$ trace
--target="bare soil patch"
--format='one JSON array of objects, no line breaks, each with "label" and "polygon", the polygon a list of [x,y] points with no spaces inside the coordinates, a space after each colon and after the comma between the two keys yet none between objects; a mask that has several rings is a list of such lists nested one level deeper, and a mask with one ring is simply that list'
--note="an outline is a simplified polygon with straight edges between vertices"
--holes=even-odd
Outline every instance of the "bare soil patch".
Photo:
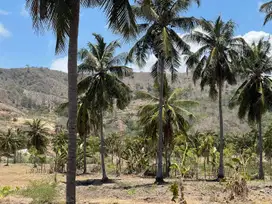
[{"label": "bare soil patch", "polygon": [[[144,178],[137,176],[127,175],[123,175],[119,177],[109,176],[112,180],[112,182],[105,184],[99,183],[100,174],[88,174],[83,176],[78,176],[76,180],[81,181],[77,187],[77,203],[82,204],[142,204],[146,203],[153,204],[166,204],[173,203],[171,200],[172,196],[169,189],[171,184],[176,179],[165,179],[169,183],[165,185],[154,185],[154,178]],[[249,190],[249,195],[247,199],[243,200],[237,199],[229,200],[229,192],[225,191],[226,185],[215,182],[195,181],[184,181],[185,191],[185,197],[188,204],[216,204],[223,203],[240,204],[244,203],[251,204],[272,204],[272,181],[254,181],[248,182]],[[6,167],[1,164],[0,167],[0,186],[24,187],[29,184],[29,181],[38,180],[53,180],[54,176],[53,174],[30,173],[33,165],[23,165],[17,164]],[[18,196],[9,196],[0,200],[0,203],[28,204],[32,200]],[[58,174],[59,188],[60,193],[59,198],[55,203],[64,203],[65,199],[65,175]],[[92,185],[81,185],[87,180]]]}]

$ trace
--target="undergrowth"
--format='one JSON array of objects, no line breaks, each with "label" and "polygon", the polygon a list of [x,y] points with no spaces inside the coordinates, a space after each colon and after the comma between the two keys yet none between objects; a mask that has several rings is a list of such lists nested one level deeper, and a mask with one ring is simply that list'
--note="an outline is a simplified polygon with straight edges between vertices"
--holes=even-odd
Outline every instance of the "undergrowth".
[{"label": "undergrowth", "polygon": [[20,191],[20,194],[24,196],[25,197],[31,198],[33,199],[32,204],[38,204],[53,203],[58,194],[57,188],[56,190],[57,185],[56,183],[52,183],[45,181],[32,181],[27,187],[27,188]]}]

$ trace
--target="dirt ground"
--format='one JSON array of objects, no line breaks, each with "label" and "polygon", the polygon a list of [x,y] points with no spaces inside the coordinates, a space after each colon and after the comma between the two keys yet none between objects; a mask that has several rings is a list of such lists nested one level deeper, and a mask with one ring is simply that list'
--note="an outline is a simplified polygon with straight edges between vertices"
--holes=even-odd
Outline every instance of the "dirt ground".
[{"label": "dirt ground", "polygon": [[[99,179],[101,175],[95,175],[89,174],[87,175],[77,177],[78,184],[77,189],[77,203],[82,204],[142,204],[146,203],[153,204],[167,204],[175,203],[171,201],[172,196],[170,190],[170,185],[176,180],[172,179],[167,179],[168,184],[158,186],[154,184],[154,178],[142,178],[137,176],[125,175],[119,177],[111,176],[112,182],[106,184],[102,184]],[[215,204],[224,203],[239,204],[243,203],[252,204],[272,204],[272,181],[254,181],[248,182],[249,190],[249,197],[243,200],[239,199],[229,200],[229,191],[225,191],[227,185],[215,182],[195,181],[185,181],[184,184],[185,188],[185,192],[184,192],[187,204]],[[53,180],[54,176],[53,174],[37,173],[33,173],[31,165],[12,164],[8,167],[3,166],[3,164],[0,164],[0,186],[8,186],[24,188],[31,180]],[[11,196],[0,199],[0,203],[15,204],[28,204],[32,201],[27,198],[22,198],[15,196]],[[55,203],[64,203],[65,193],[65,176],[60,174],[58,176],[60,193],[58,201]],[[87,180],[90,185],[85,185]]]}]

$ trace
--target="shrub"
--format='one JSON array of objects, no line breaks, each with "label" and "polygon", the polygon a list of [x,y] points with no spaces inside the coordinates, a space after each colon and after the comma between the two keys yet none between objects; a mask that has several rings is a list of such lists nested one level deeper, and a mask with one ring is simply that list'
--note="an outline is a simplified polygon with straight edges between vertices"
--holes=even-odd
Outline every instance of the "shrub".
[{"label": "shrub", "polygon": [[6,197],[7,196],[13,193],[14,193],[19,190],[19,187],[16,187],[14,190],[12,187],[8,186],[3,186],[5,187],[0,188],[0,198]]},{"label": "shrub", "polygon": [[56,197],[58,193],[56,189],[57,186],[56,183],[51,183],[44,181],[34,181],[29,184],[26,189],[22,190],[21,193],[24,197],[28,197],[33,199],[32,203],[35,204],[53,203],[53,202]]}]

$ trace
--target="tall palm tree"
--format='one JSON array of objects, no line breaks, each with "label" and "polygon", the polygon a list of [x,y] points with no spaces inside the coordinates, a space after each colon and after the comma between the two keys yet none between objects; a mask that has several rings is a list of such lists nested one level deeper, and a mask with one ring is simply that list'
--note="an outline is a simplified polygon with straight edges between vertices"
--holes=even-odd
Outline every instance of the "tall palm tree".
[{"label": "tall palm tree", "polygon": [[84,7],[90,7],[96,5],[102,6],[108,18],[109,23],[109,27],[116,31],[121,32],[127,39],[130,35],[135,36],[136,28],[134,16],[131,9],[129,0],[83,0],[79,1],[69,0],[58,0],[54,1],[50,0],[26,0],[26,7],[29,8],[33,23],[34,28],[38,30],[43,30],[44,28],[52,30],[56,36],[56,53],[65,50],[66,44],[66,39],[69,38],[68,53],[68,84],[69,114],[69,149],[66,192],[66,202],[71,204],[76,202],[75,186],[76,166],[76,130],[77,98],[77,73],[78,31],[79,23],[80,5]]},{"label": "tall palm tree", "polygon": [[43,154],[46,153],[47,147],[49,143],[49,140],[48,135],[49,135],[48,131],[49,131],[47,127],[44,126],[47,125],[40,120],[42,119],[34,119],[32,122],[28,121],[25,124],[27,125],[27,129],[25,132],[28,140],[28,144],[27,145],[29,149],[32,147],[36,149],[39,154]]},{"label": "tall palm tree", "polygon": [[262,125],[262,115],[266,113],[270,109],[271,105],[272,93],[272,81],[270,77],[272,70],[272,60],[270,56],[271,48],[271,43],[267,40],[262,39],[257,43],[254,42],[250,48],[245,51],[245,56],[241,64],[243,69],[242,75],[245,79],[244,81],[234,94],[230,101],[230,107],[239,106],[238,113],[238,117],[242,119],[247,115],[248,121],[250,123],[258,123],[258,136],[259,162],[259,179],[264,179],[263,160],[263,148]]},{"label": "tall palm tree", "polygon": [[272,16],[272,1],[268,1],[268,2],[262,4],[260,8],[260,12],[262,12],[266,14],[264,22],[264,25],[268,23],[270,20],[271,22]]},{"label": "tall palm tree", "polygon": [[202,46],[194,53],[189,56],[186,62],[189,69],[193,69],[193,80],[196,84],[197,79],[201,79],[200,85],[203,91],[205,86],[209,86],[209,95],[214,100],[218,98],[220,133],[220,160],[218,174],[218,179],[224,178],[224,168],[223,157],[224,141],[223,122],[222,99],[222,89],[225,82],[232,84],[236,84],[235,75],[232,66],[233,62],[237,60],[239,52],[243,48],[244,40],[241,38],[234,38],[235,25],[233,21],[223,22],[220,15],[215,22],[208,21],[203,19],[200,24],[201,31],[194,31],[190,34],[186,35],[184,39],[197,43]]},{"label": "tall palm tree", "polygon": [[[185,134],[189,126],[189,121],[194,115],[185,109],[194,105],[199,104],[195,101],[185,100],[181,100],[183,90],[178,88],[173,90],[169,87],[166,77],[165,76],[164,83],[164,100],[162,112],[163,129],[164,135],[164,144],[166,165],[166,176],[169,176],[170,168],[170,163],[171,154],[173,149],[173,145],[174,133],[181,132]],[[157,82],[155,82],[154,91],[154,95],[150,94],[146,92],[138,92],[137,97],[145,100],[149,100],[149,103],[140,107],[138,114],[139,116],[139,123],[143,128],[145,135],[150,136],[156,140],[158,133],[158,126],[160,103],[159,97],[160,95],[160,87]]]},{"label": "tall palm tree", "polygon": [[180,12],[186,12],[193,3],[200,4],[200,0],[165,0],[157,1],[143,0],[133,8],[135,15],[142,23],[137,24],[138,30],[141,34],[144,33],[142,37],[138,40],[129,53],[129,59],[137,62],[139,66],[145,65],[148,55],[152,53],[157,57],[158,61],[152,66],[152,75],[155,77],[159,77],[160,81],[160,99],[158,127],[159,127],[158,150],[158,162],[156,180],[157,184],[163,182],[162,160],[163,144],[163,124],[162,119],[163,93],[164,79],[163,74],[167,69],[171,72],[173,81],[175,79],[177,70],[180,66],[180,52],[189,52],[189,47],[176,32],[176,28],[183,31],[187,31],[195,27],[198,21],[193,17],[188,17],[180,16]]},{"label": "tall palm tree", "polygon": [[20,137],[11,130],[13,129],[8,129],[7,133],[1,133],[0,136],[0,148],[3,153],[3,155],[7,157],[7,161],[6,166],[10,165],[9,164],[9,158],[11,154],[15,154],[16,150],[21,147],[23,142],[22,137]]},{"label": "tall palm tree", "polygon": [[132,69],[124,65],[126,55],[122,53],[118,55],[114,55],[116,48],[120,47],[119,41],[115,41],[108,43],[110,44],[105,43],[104,38],[97,34],[93,34],[96,40],[96,44],[88,43],[88,49],[82,49],[78,52],[80,57],[83,62],[79,67],[80,68],[85,67],[93,73],[78,83],[79,94],[83,94],[86,99],[89,108],[90,108],[94,115],[98,115],[99,121],[101,145],[101,157],[102,179],[104,181],[108,180],[106,173],[104,158],[105,150],[105,144],[103,126],[103,115],[105,111],[113,109],[114,102],[116,101],[116,105],[118,109],[123,109],[127,106],[130,101],[130,88],[126,85],[119,79],[120,77],[129,76],[132,74]]}]

